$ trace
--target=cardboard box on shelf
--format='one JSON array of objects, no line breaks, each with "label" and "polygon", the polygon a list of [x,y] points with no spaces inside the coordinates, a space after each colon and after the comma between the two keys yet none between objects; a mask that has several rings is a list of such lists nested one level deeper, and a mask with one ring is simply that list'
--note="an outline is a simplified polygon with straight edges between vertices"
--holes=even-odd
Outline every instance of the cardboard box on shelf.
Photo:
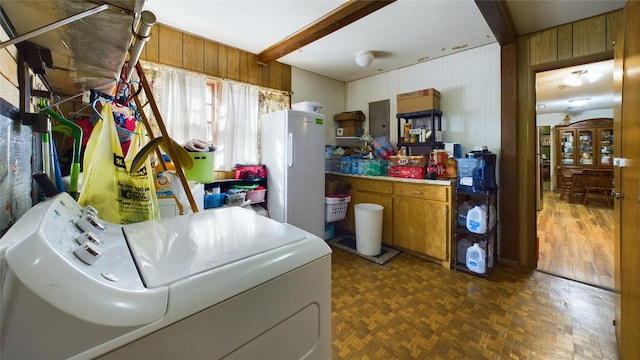
[{"label": "cardboard box on shelf", "polygon": [[417,166],[424,167],[427,165],[425,156],[421,155],[417,156],[389,156],[389,166]]},{"label": "cardboard box on shelf", "polygon": [[397,113],[409,113],[434,109],[436,110],[440,110],[440,99],[441,97],[440,92],[435,89],[431,88],[407,93],[397,94]]},{"label": "cardboard box on shelf", "polygon": [[337,136],[350,137],[358,137],[362,136],[363,132],[363,128],[359,127],[341,127],[336,129],[336,134]]},{"label": "cardboard box on shelf", "polygon": [[347,121],[351,120],[362,121],[360,122],[365,121],[365,116],[363,112],[361,111],[352,111],[348,112],[343,112],[339,114],[334,115],[334,120],[337,121]]},{"label": "cardboard box on shelf", "polygon": [[340,126],[344,128],[347,127],[362,127],[362,121],[360,120],[345,120],[339,122]]}]

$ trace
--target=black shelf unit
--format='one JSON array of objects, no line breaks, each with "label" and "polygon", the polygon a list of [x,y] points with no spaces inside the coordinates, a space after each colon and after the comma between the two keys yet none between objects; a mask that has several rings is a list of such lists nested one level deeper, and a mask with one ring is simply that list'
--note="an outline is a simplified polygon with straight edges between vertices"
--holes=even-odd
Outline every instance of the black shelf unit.
[{"label": "black shelf unit", "polygon": [[[470,231],[463,225],[458,222],[458,217],[456,216],[455,236],[454,240],[452,269],[463,271],[480,277],[487,278],[489,277],[498,259],[497,245],[497,229],[498,225],[497,212],[497,190],[488,190],[480,192],[465,191],[458,188],[456,194],[456,211],[466,200],[470,203],[472,207],[478,205],[485,205],[487,210],[486,221],[488,227],[491,225],[485,233],[481,234]],[[464,239],[468,240],[471,244],[478,243],[485,251],[485,260],[486,268],[484,273],[477,273],[467,268],[466,261],[459,261],[458,250],[458,243]],[[491,223],[491,207],[495,208],[495,222]],[[459,258],[465,258],[464,255]]]},{"label": "black shelf unit", "polygon": [[[253,179],[249,178],[245,179],[217,179],[210,183],[204,184],[205,192],[209,191],[216,187],[219,187],[221,193],[225,193],[235,185],[243,186],[260,185],[264,187],[268,192],[267,181],[267,177],[263,177],[265,178]],[[264,200],[255,202],[245,202],[242,206],[252,205],[256,204],[260,204],[264,208],[267,213],[267,217],[270,217],[268,207],[266,193]]]},{"label": "black shelf unit", "polygon": [[[397,148],[399,149],[404,146],[407,150],[409,156],[418,155],[428,155],[434,149],[443,149],[444,145],[440,138],[442,129],[442,112],[438,110],[433,109],[429,110],[406,113],[398,113],[396,116],[398,123],[398,138]],[[427,131],[430,131],[430,135],[425,141],[419,142],[415,142],[403,141],[404,124],[411,123],[413,128],[420,128],[424,127]]]},{"label": "black shelf unit", "polygon": [[267,188],[267,177],[260,179],[221,179],[213,180],[213,182],[205,184],[204,185],[205,190],[210,190],[215,187],[219,186],[221,192],[225,192],[229,190],[233,185],[245,186],[256,185],[261,185],[265,188]]}]

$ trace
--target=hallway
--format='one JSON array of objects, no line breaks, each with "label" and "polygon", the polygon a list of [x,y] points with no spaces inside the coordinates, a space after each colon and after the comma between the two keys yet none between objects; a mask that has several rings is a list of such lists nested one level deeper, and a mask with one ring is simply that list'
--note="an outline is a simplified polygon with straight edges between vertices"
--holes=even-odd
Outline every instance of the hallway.
[{"label": "hallway", "polygon": [[544,272],[596,286],[610,290],[614,288],[614,250],[613,237],[614,233],[613,208],[607,208],[605,201],[591,201],[587,207],[580,202],[569,202],[565,199],[560,201],[558,192],[544,191],[544,207],[537,215],[537,233],[539,244],[539,256],[537,269]]}]

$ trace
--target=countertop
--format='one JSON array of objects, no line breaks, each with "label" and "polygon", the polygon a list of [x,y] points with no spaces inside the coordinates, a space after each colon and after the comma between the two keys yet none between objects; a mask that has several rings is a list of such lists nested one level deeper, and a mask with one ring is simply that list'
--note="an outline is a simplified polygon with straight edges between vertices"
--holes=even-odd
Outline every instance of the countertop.
[{"label": "countertop", "polygon": [[449,186],[450,185],[455,185],[456,180],[447,180],[445,179],[437,180],[421,179],[405,178],[385,176],[372,176],[352,174],[340,173],[341,172],[325,171],[326,174],[341,176],[359,178],[375,180],[381,180],[401,182],[414,183],[422,184],[441,185]]}]

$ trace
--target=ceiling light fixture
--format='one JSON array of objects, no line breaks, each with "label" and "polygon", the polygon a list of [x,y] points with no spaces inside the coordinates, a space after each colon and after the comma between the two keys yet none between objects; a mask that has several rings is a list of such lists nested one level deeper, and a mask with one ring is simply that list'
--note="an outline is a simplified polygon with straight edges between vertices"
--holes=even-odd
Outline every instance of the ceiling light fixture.
[{"label": "ceiling light fixture", "polygon": [[372,52],[370,51],[361,51],[356,54],[355,59],[356,64],[361,67],[366,67],[370,65],[373,61],[374,60],[374,56]]},{"label": "ceiling light fixture", "polygon": [[573,99],[569,100],[570,104],[574,107],[578,107],[585,106],[590,100],[590,98],[580,98],[578,99]]},{"label": "ceiling light fixture", "polygon": [[576,70],[578,71],[573,71],[570,76],[563,81],[566,85],[573,86],[579,86],[583,85],[583,82],[581,77],[586,74],[587,74],[587,70]]}]

